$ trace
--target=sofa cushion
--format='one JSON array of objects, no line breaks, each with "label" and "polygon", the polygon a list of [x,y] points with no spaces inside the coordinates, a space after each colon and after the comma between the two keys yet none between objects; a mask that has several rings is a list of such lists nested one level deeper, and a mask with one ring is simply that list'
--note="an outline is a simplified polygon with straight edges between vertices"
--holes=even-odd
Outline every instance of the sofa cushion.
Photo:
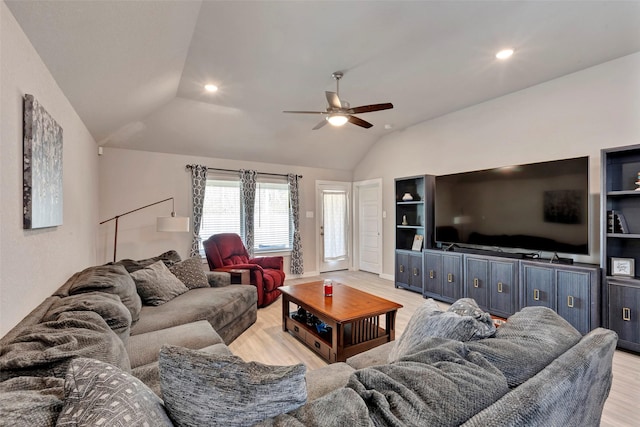
[{"label": "sofa cushion", "polygon": [[246,363],[237,357],[218,354],[214,354],[172,346],[166,346],[161,349],[159,363],[162,394],[168,412],[176,426],[213,425],[251,426],[267,418],[291,411],[306,403],[305,373],[307,368],[302,364],[291,366],[269,366],[254,362]]},{"label": "sofa cushion", "polygon": [[101,425],[122,426],[172,426],[171,422],[163,408],[162,401],[146,386],[141,381],[113,366],[97,360],[84,358],[78,358],[71,363],[65,378],[65,396],[64,405],[57,421],[57,426],[97,426]]},{"label": "sofa cushion", "polygon": [[0,383],[0,424],[15,427],[29,427],[36,426],[43,427],[54,426],[63,405],[64,393],[64,382],[63,378],[43,377],[25,377],[13,378]]},{"label": "sofa cushion", "polygon": [[180,255],[174,250],[170,250],[155,257],[139,260],[123,259],[117,262],[106,264],[109,265],[121,265],[130,273],[134,272],[138,270],[146,267],[158,261],[164,262],[168,267],[173,265],[181,261]]},{"label": "sofa cushion", "polygon": [[56,320],[61,313],[71,311],[91,311],[100,315],[111,329],[124,341],[128,338],[132,320],[130,311],[122,304],[118,295],[101,292],[88,292],[59,299],[53,303],[42,319],[43,322]]},{"label": "sofa cushion", "polygon": [[467,343],[469,348],[480,353],[506,376],[509,386],[516,387],[535,375],[560,355],[579,342],[582,336],[579,332],[564,319],[551,309],[544,307],[526,307],[513,315],[501,326],[497,330],[495,337]]},{"label": "sofa cushion", "polygon": [[406,328],[389,355],[388,361],[393,362],[409,352],[414,347],[422,343],[429,337],[442,337],[464,342],[483,338],[493,335],[496,329],[489,315],[479,315],[477,311],[481,312],[476,303],[470,299],[455,304],[461,312],[473,313],[475,315],[460,315],[453,311],[443,312],[433,299],[427,299],[425,303],[418,307],[410,319]]},{"label": "sofa cushion", "polygon": [[160,348],[166,344],[196,349],[201,349],[205,347],[223,342],[222,339],[207,321],[204,320],[195,322],[162,329],[133,336],[131,336],[126,346],[132,369],[158,360]]},{"label": "sofa cushion", "polygon": [[91,292],[103,292],[118,295],[121,301],[131,313],[132,323],[135,323],[138,319],[142,303],[136,290],[136,286],[132,278],[122,265],[105,265],[103,266],[93,266],[74,274],[62,287],[58,289],[54,295],[63,297]]},{"label": "sofa cushion", "polygon": [[130,274],[134,280],[137,290],[144,304],[157,306],[163,304],[184,293],[189,290],[176,276],[171,273],[165,264],[161,260]]},{"label": "sofa cushion", "polygon": [[346,386],[352,373],[356,371],[354,368],[343,362],[338,362],[313,370],[307,371],[306,376],[307,399],[310,401],[315,400],[333,391]]},{"label": "sofa cushion", "polygon": [[347,358],[346,363],[356,370],[372,366],[388,364],[389,354],[396,344],[396,341],[391,341],[366,351]]},{"label": "sofa cushion", "polygon": [[0,381],[19,376],[50,376],[62,378],[66,375],[67,368],[72,359],[78,357],[90,357],[105,361],[126,370],[130,370],[129,360],[123,343],[97,313],[86,311],[61,313],[56,320],[42,323],[25,328],[21,332],[13,341],[0,348]]},{"label": "sofa cushion", "polygon": [[257,296],[255,287],[250,285],[235,285],[219,288],[198,288],[185,293],[160,306],[142,306],[142,313],[140,321],[131,328],[131,336],[174,326],[190,323],[201,320],[207,320],[217,332],[225,329],[228,325],[238,321],[237,316],[256,306]]},{"label": "sofa cushion", "polygon": [[193,257],[175,264],[169,267],[169,271],[175,275],[187,288],[192,289],[205,287],[209,287],[208,277],[203,269],[201,259]]}]

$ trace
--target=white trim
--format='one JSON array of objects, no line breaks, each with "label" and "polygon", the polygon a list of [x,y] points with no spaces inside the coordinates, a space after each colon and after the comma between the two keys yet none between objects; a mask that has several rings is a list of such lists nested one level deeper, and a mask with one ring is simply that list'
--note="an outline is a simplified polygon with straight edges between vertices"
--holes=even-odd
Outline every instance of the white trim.
[{"label": "white trim", "polygon": [[394,282],[395,280],[395,279],[394,275],[384,274],[380,274],[379,276],[380,278]]}]

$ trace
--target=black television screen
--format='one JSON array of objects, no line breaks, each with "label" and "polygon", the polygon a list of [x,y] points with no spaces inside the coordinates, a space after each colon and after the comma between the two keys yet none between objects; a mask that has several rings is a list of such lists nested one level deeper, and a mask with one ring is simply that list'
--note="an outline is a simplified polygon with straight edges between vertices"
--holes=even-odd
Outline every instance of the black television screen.
[{"label": "black television screen", "polygon": [[513,248],[528,251],[544,251],[577,254],[589,254],[589,200],[588,157],[575,158],[505,167],[439,176],[435,177],[435,240],[440,243],[474,247]]}]

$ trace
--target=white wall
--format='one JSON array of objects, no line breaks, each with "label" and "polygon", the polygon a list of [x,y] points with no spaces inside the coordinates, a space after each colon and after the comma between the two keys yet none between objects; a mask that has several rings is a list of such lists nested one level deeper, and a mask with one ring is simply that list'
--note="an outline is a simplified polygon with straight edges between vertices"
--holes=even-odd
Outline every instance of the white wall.
[{"label": "white wall", "polygon": [[[98,192],[97,156],[95,142],[30,43],[4,2],[0,2],[0,114],[2,119],[0,130],[0,337],[4,334],[77,271],[95,263],[95,234],[97,218]],[[32,93],[63,129],[64,210],[63,226],[37,230],[22,230],[23,103],[22,98],[25,93]]]},{"label": "white wall", "polygon": [[443,174],[588,155],[590,159],[591,226],[591,257],[574,257],[578,261],[599,263],[599,230],[600,148],[640,144],[640,52],[499,98],[413,126],[389,135],[376,144],[354,170],[354,180],[361,180],[382,176],[384,207],[388,215],[384,222],[384,274],[393,275],[394,267],[394,217],[393,178],[420,174]]},{"label": "white wall", "polygon": [[[295,173],[303,175],[300,192],[301,233],[305,274],[319,271],[317,267],[315,218],[306,218],[306,211],[316,211],[315,180],[352,181],[352,173],[346,171],[229,160],[139,151],[105,147],[104,153],[99,160],[100,202],[99,209],[101,221],[148,204],[170,197],[175,197],[175,207],[177,216],[191,216],[191,176],[185,165],[190,164],[202,164],[213,168],[236,169],[245,168],[270,173]],[[138,259],[157,255],[169,249],[176,249],[183,258],[188,256],[191,245],[190,233],[158,233],[155,229],[156,216],[167,216],[171,209],[171,203],[167,202],[120,218],[119,223],[117,259],[127,258]],[[100,227],[98,231],[98,262],[107,262],[113,259],[114,221]],[[289,271],[287,264],[285,272]]]}]

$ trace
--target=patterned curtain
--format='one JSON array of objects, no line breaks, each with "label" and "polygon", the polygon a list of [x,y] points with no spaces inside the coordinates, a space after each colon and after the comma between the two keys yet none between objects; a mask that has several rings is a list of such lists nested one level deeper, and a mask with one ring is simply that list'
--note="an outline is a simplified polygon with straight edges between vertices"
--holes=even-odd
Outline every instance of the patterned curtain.
[{"label": "patterned curtain", "polygon": [[192,185],[193,225],[192,245],[191,246],[190,257],[199,257],[199,233],[201,225],[203,211],[203,207],[207,177],[207,167],[202,165],[196,165],[195,164],[186,166],[191,169]]},{"label": "patterned curtain", "polygon": [[300,204],[298,183],[300,176],[293,174],[288,174],[287,177],[289,187],[290,199],[290,212],[291,248],[292,246],[290,272],[293,274],[303,274],[304,270],[303,265],[303,257],[300,230],[299,211],[299,206]]},{"label": "patterned curtain", "polygon": [[254,213],[256,190],[257,171],[253,170],[246,170],[242,169],[239,171],[240,179],[240,192],[241,214],[241,236],[250,257],[254,257]]}]

